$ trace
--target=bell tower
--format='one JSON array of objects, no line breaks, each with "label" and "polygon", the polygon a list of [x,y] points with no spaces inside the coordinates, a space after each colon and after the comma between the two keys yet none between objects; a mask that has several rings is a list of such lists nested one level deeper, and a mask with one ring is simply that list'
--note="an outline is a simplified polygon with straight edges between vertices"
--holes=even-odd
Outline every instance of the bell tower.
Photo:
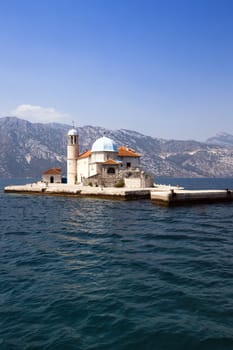
[{"label": "bell tower", "polygon": [[79,154],[78,131],[73,127],[68,133],[67,153],[67,183],[70,184],[76,184],[77,182],[77,162]]}]

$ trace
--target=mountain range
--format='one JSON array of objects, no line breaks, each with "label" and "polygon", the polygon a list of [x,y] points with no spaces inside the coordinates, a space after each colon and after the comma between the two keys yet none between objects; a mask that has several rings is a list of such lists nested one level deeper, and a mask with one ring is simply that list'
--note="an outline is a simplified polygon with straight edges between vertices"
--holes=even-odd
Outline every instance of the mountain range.
[{"label": "mountain range", "polygon": [[[90,148],[94,141],[105,134],[107,136],[111,138],[119,145],[125,145],[135,150],[141,154],[141,164],[145,171],[155,176],[164,177],[233,177],[233,135],[226,133],[220,133],[204,142],[200,142],[192,140],[167,140],[144,135],[138,132],[124,129],[116,130],[110,130],[100,127],[90,126],[78,127],[80,150],[82,152]],[[40,178],[42,172],[51,167],[61,167],[66,175],[66,155],[67,133],[71,126],[66,124],[50,123],[46,124],[34,123],[14,117],[0,117],[0,178],[21,177],[33,177]]]}]

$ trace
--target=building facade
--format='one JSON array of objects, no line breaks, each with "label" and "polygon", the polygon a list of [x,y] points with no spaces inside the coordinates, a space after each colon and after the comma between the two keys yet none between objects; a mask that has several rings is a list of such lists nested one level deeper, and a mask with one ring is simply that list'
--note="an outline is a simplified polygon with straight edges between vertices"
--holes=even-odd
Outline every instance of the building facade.
[{"label": "building facade", "polygon": [[124,146],[118,147],[116,143],[111,139],[105,136],[98,139],[94,142],[91,149],[79,155],[78,133],[77,130],[73,128],[68,132],[67,155],[67,180],[68,184],[80,184],[88,186],[119,187],[125,186],[131,188],[151,187],[154,184],[152,178],[144,173],[140,168],[140,155],[134,150]]},{"label": "building facade", "polygon": [[46,183],[61,183],[62,181],[62,172],[60,168],[53,168],[46,170],[42,175],[42,181]]}]

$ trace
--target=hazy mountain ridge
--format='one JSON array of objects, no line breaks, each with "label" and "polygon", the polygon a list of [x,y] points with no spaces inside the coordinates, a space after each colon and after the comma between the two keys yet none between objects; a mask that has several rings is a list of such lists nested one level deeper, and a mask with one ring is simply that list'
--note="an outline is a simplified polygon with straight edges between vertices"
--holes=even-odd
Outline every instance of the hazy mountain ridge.
[{"label": "hazy mountain ridge", "polygon": [[207,139],[207,143],[212,144],[228,145],[233,146],[233,135],[229,134],[225,132],[221,132],[219,133],[218,133],[213,137]]},{"label": "hazy mountain ridge", "polygon": [[[229,177],[233,176],[233,135],[225,133],[217,134],[215,137],[208,139],[206,143],[191,140],[187,141],[171,140],[166,140],[144,135],[138,132],[124,129],[116,130],[108,130],[103,127],[87,126],[77,128],[79,133],[80,151],[82,152],[90,148],[94,141],[105,134],[116,141],[118,145],[126,145],[134,149],[142,155],[141,162],[144,169],[156,176],[183,177]],[[1,149],[0,158],[0,177],[40,177],[41,173],[48,168],[53,167],[62,167],[64,175],[66,171],[66,154],[67,132],[71,127],[70,125],[53,123],[49,124],[32,123],[15,117],[4,117],[0,119],[0,145]]]}]

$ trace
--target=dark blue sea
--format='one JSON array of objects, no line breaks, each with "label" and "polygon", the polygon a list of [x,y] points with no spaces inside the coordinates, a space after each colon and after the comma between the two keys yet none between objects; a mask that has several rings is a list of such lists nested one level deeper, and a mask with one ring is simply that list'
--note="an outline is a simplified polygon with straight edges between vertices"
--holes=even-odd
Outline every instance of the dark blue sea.
[{"label": "dark blue sea", "polygon": [[[0,180],[0,350],[28,350],[35,349],[58,350],[103,350],[107,349],[132,350],[148,349],[163,350],[217,350],[233,349],[233,203],[201,205],[168,208],[152,205],[149,200],[133,201],[118,201],[82,198],[3,194],[3,185],[29,182],[29,180]],[[190,188],[233,188],[233,179],[156,179],[158,183],[177,184]]]}]

